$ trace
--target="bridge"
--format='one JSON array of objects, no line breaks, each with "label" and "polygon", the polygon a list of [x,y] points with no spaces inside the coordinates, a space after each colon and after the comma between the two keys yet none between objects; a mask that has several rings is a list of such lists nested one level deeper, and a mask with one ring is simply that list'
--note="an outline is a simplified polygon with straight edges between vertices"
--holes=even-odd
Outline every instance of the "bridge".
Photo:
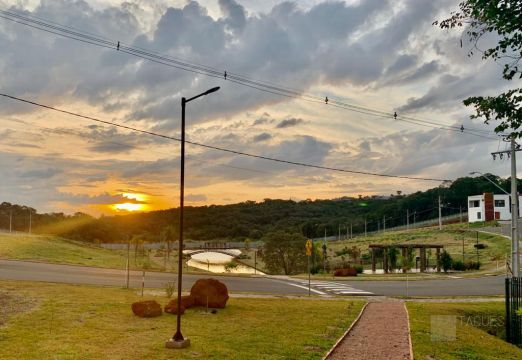
[{"label": "bridge", "polygon": [[207,252],[213,252],[220,253],[234,257],[240,256],[241,252],[239,249],[221,248],[207,248],[205,249],[187,249],[183,251],[184,254],[191,255]]}]

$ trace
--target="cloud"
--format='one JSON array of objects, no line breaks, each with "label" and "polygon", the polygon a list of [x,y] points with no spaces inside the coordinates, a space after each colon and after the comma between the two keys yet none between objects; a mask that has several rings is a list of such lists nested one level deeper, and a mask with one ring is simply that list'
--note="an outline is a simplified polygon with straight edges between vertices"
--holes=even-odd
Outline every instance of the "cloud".
[{"label": "cloud", "polygon": [[407,112],[418,111],[422,109],[431,109],[438,110],[458,107],[462,107],[462,101],[466,98],[473,95],[486,95],[495,93],[507,85],[506,82],[501,80],[498,67],[493,64],[481,68],[483,72],[481,77],[477,77],[475,73],[460,75],[445,74],[440,77],[438,83],[421,96],[409,98],[404,105],[400,106],[397,110],[399,112]]},{"label": "cloud", "polygon": [[105,193],[91,196],[87,195],[82,195],[67,193],[60,193],[58,197],[53,200],[60,201],[66,201],[70,203],[83,204],[101,204],[105,205],[122,203],[143,204],[148,204],[148,202],[135,199],[127,197],[121,194],[113,194]]},{"label": "cloud", "polygon": [[256,142],[260,142],[270,140],[272,137],[273,136],[269,133],[266,132],[259,134],[253,137],[253,141]]},{"label": "cloud", "polygon": [[278,123],[276,127],[279,128],[286,128],[295,126],[304,122],[304,120],[302,119],[294,118],[291,118],[283,120],[282,121]]}]

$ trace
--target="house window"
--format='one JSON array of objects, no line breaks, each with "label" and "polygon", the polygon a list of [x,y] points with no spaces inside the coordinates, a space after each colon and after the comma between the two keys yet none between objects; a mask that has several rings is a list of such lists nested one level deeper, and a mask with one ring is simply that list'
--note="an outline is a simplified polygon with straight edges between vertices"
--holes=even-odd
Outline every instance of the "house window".
[{"label": "house window", "polygon": [[477,219],[479,219],[480,221],[481,217],[481,212],[477,212]]},{"label": "house window", "polygon": [[469,208],[480,207],[480,200],[472,200],[470,201],[469,202]]},{"label": "house window", "polygon": [[493,206],[498,207],[505,207],[505,200],[495,200],[495,205]]}]

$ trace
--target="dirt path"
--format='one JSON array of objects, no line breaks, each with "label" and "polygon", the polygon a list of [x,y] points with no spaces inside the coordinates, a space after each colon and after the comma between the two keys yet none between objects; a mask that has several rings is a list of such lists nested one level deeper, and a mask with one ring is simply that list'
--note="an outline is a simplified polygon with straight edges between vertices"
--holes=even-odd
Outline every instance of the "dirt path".
[{"label": "dirt path", "polygon": [[353,360],[380,360],[384,359],[393,360],[407,360],[411,359],[410,354],[409,331],[408,318],[403,302],[395,301],[386,301],[382,302],[372,302],[368,304],[361,317],[357,323],[343,340],[339,343],[337,347],[326,359],[329,360],[348,359]]}]

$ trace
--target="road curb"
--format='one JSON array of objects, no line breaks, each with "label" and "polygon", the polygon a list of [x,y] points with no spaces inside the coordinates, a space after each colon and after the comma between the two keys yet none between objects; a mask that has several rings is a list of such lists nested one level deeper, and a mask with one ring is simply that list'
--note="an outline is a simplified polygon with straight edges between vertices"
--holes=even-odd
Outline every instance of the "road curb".
[{"label": "road curb", "polygon": [[322,359],[322,360],[326,360],[338,346],[350,332],[358,322],[367,306],[369,303],[368,301],[363,307],[359,313],[357,317],[352,323],[348,329],[345,332],[337,341]]},{"label": "road curb", "polygon": [[408,310],[406,304],[406,302],[403,302],[404,307],[406,312],[407,318],[408,336],[409,348],[410,356],[410,360],[414,360],[413,349],[411,336],[410,319]]}]

